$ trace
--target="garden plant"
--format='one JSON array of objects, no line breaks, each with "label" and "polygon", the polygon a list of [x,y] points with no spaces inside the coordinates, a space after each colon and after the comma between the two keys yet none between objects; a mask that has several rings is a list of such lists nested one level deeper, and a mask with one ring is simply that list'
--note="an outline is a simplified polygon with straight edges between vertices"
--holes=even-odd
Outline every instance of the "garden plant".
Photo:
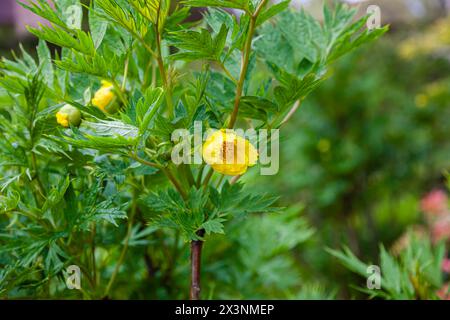
[{"label": "garden plant", "polygon": [[[246,298],[246,281],[275,292],[286,284],[275,275],[291,277],[286,251],[309,238],[313,232],[299,215],[300,206],[280,207],[277,195],[267,195],[241,181],[252,171],[258,174],[267,163],[259,162],[278,140],[278,133],[301,107],[306,97],[331,76],[330,67],[336,60],[385,33],[386,27],[367,29],[369,15],[357,16],[357,9],[332,1],[323,7],[323,21],[319,22],[304,10],[292,10],[287,0],[274,4],[266,0],[188,0],[178,3],[167,0],[97,0],[93,1],[59,0],[52,2],[35,0],[21,3],[24,7],[49,22],[28,30],[40,40],[34,53],[21,51],[1,60],[0,95],[0,295],[7,297],[82,298],[207,298],[228,296],[214,283],[227,282]],[[268,133],[265,145],[240,134],[239,128]],[[359,273],[363,269],[350,253],[346,256],[336,251],[330,251]],[[81,284],[74,290],[68,287],[69,269],[81,272]],[[202,8],[200,21],[191,18],[194,8]],[[199,144],[195,133],[198,125],[203,129]],[[202,250],[215,260],[202,261]],[[248,217],[253,215],[261,216],[256,225]],[[382,250],[382,261],[392,264]],[[203,269],[209,275],[201,281]]]}]

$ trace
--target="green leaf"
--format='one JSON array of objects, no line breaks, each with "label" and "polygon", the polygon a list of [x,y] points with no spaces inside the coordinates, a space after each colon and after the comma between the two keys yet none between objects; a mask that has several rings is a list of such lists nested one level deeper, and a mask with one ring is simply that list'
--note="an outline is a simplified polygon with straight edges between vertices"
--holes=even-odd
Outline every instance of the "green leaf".
[{"label": "green leaf", "polygon": [[189,198],[187,202],[185,202],[178,192],[171,188],[166,190],[153,193],[143,198],[144,201],[151,211],[161,213],[157,216],[147,215],[150,221],[150,225],[162,228],[170,228],[179,229],[183,234],[186,240],[198,240],[200,237],[195,233],[202,225],[204,218],[204,210],[202,205],[206,204],[207,199],[207,195],[198,190],[191,190],[189,194]]},{"label": "green leaf", "polygon": [[111,74],[115,74],[121,69],[120,65],[124,57],[110,56],[108,60],[104,55],[96,53],[92,56],[88,56],[77,52],[73,52],[73,58],[66,57],[61,60],[56,60],[55,63],[58,68],[69,71],[75,73],[83,73],[93,75],[98,77],[107,79],[111,78]]},{"label": "green leaf", "polygon": [[102,18],[120,26],[136,38],[141,39],[145,36],[148,31],[148,23],[144,23],[143,19],[138,19],[133,12],[127,2],[114,0],[97,0],[95,3],[102,11],[95,9],[94,14],[98,14]]},{"label": "green leaf", "polygon": [[91,222],[106,221],[117,227],[118,227],[117,220],[122,219],[126,219],[127,217],[126,211],[124,210],[128,203],[125,203],[120,206],[116,206],[110,198],[97,204],[90,210],[88,211],[89,213],[83,217],[83,221],[80,225],[81,230],[89,230],[91,226]]},{"label": "green leaf", "polygon": [[99,150],[105,152],[122,153],[127,154],[128,151],[127,147],[131,147],[136,145],[138,141],[138,128],[124,123],[120,121],[106,121],[100,120],[97,122],[93,122],[83,121],[82,125],[80,129],[72,128],[72,132],[67,130],[61,137],[51,136],[52,139],[70,144],[74,146]]},{"label": "green leaf", "polygon": [[239,110],[240,116],[255,119],[266,121],[268,117],[268,115],[276,113],[278,110],[278,106],[271,101],[260,97],[254,96],[243,96],[240,101],[240,106]]},{"label": "green leaf", "polygon": [[[94,45],[96,49],[100,46],[103,40],[107,30],[108,26],[108,20],[106,20],[100,17],[93,11],[89,11],[89,28]],[[95,1],[94,3],[94,11],[96,6]]]},{"label": "green leaf", "polygon": [[70,182],[70,180],[68,176],[66,178],[61,181],[59,185],[51,189],[47,198],[43,205],[41,210],[45,213],[48,210],[60,204],[60,203],[64,198],[64,196],[69,186]]},{"label": "green leaf", "polygon": [[224,231],[224,226],[222,222],[226,221],[224,220],[226,219],[217,218],[215,219],[209,220],[203,223],[201,227],[204,229],[205,229],[206,234],[217,233],[222,234],[226,233]]},{"label": "green leaf", "polygon": [[302,10],[298,12],[287,11],[280,16],[277,26],[282,33],[286,40],[293,48],[295,60],[299,61],[305,58],[313,62],[320,60],[326,44],[324,34],[320,25],[311,15]]},{"label": "green leaf", "polygon": [[367,265],[359,260],[351,251],[348,247],[344,247],[343,252],[327,248],[326,249],[327,252],[338,259],[343,265],[352,271],[360,275],[361,276],[366,277],[367,275]]},{"label": "green leaf", "polygon": [[171,60],[183,60],[190,61],[202,59],[214,60],[219,61],[225,46],[228,30],[225,25],[222,25],[220,30],[216,36],[212,37],[211,33],[207,29],[203,29],[199,32],[190,30],[173,32],[169,34],[169,42],[181,51],[170,56]]},{"label": "green leaf", "polygon": [[389,255],[385,248],[381,244],[380,249],[380,263],[381,263],[380,267],[383,272],[382,285],[386,290],[390,291],[392,295],[400,294],[402,289],[402,270],[393,257]]},{"label": "green leaf", "polygon": [[250,10],[250,1],[248,0],[186,0],[182,2],[182,3],[192,7],[215,7],[228,8],[241,9],[241,10],[249,12]]},{"label": "green leaf", "polygon": [[69,4],[71,5],[65,5],[63,9],[62,7],[64,19],[68,28],[73,29],[81,29],[82,21],[83,17],[83,13],[81,4],[76,0]]},{"label": "green leaf", "polygon": [[150,122],[153,118],[161,105],[163,101],[163,97],[164,93],[162,88],[148,88],[143,98],[140,99],[137,104],[136,109],[137,122],[139,127],[140,135],[146,132],[149,126]]},{"label": "green leaf", "polygon": [[96,51],[92,38],[89,34],[81,30],[74,30],[74,35],[67,32],[66,30],[55,25],[52,25],[53,28],[39,24],[41,28],[36,28],[27,26],[27,30],[39,38],[62,47],[70,48],[90,56],[94,55]]},{"label": "green leaf", "polygon": [[89,132],[90,131],[95,132],[96,135],[100,136],[117,137],[121,137],[132,140],[137,138],[138,134],[138,129],[134,126],[126,124],[120,121],[105,121],[101,120],[97,122],[93,122],[83,121],[83,128],[87,128]]},{"label": "green leaf", "polygon": [[41,73],[43,77],[44,82],[51,88],[53,88],[54,78],[54,73],[53,68],[50,51],[49,50],[45,41],[40,40],[38,45],[37,47],[37,51]]},{"label": "green leaf", "polygon": [[61,18],[57,12],[51,7],[49,1],[45,0],[32,0],[26,2],[28,3],[22,2],[17,2],[22,6],[35,14],[44,18],[54,24],[64,29],[68,29],[65,22]]},{"label": "green leaf", "polygon": [[18,205],[20,201],[20,195],[18,192],[12,191],[8,191],[7,195],[0,195],[0,213],[3,213],[11,211],[15,209]]},{"label": "green leaf", "polygon": [[276,15],[284,11],[288,8],[291,1],[292,0],[286,0],[280,2],[276,4],[270,5],[262,10],[261,12],[258,16],[256,24],[258,26],[262,24]]},{"label": "green leaf", "polygon": [[255,194],[257,195],[250,194],[246,191],[243,191],[243,185],[240,183],[236,183],[232,185],[227,182],[223,185],[220,195],[220,204],[217,209],[217,211],[220,216],[231,215],[241,215],[254,213],[271,212],[275,212],[280,210],[280,208],[272,207],[277,199],[276,197],[271,197],[261,194]]},{"label": "green leaf", "polygon": [[162,32],[164,27],[165,21],[167,17],[170,7],[170,2],[166,0],[129,0],[130,5],[138,12],[150,22],[154,25],[158,27],[159,32]]}]

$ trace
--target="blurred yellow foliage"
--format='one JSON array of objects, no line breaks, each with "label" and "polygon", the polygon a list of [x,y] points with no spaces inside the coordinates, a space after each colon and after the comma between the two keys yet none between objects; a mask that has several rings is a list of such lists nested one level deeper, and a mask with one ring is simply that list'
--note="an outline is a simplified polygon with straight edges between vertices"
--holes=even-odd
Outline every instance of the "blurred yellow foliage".
[{"label": "blurred yellow foliage", "polygon": [[450,18],[446,17],[437,21],[429,27],[422,33],[413,36],[405,40],[399,45],[398,49],[399,55],[405,59],[411,59],[419,55],[430,54],[434,54],[446,50],[450,47]]}]

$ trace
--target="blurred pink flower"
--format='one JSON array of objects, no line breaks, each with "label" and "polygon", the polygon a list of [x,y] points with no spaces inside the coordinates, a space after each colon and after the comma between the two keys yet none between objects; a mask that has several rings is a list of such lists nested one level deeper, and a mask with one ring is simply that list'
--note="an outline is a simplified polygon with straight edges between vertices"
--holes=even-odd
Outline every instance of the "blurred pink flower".
[{"label": "blurred pink flower", "polygon": [[450,273],[450,259],[446,258],[445,258],[442,263],[442,270],[447,273]]},{"label": "blurred pink flower", "polygon": [[[26,26],[36,27],[41,23],[46,25],[50,25],[48,21],[41,17],[36,15],[20,5],[15,1],[13,1],[13,5],[15,28],[16,33],[20,36],[29,35],[29,33],[26,28]],[[22,1],[28,4],[31,1]],[[52,7],[53,3],[50,1],[48,1]]]},{"label": "blurred pink flower", "polygon": [[439,189],[435,189],[423,197],[421,201],[421,210],[430,217],[435,216],[440,216],[446,214],[448,211],[448,198],[445,192]]},{"label": "blurred pink flower", "polygon": [[438,220],[437,220],[432,224],[431,229],[432,238],[434,242],[437,242],[441,240],[446,240],[450,239],[450,221],[449,217],[444,217]]},{"label": "blurred pink flower", "polygon": [[450,300],[449,286],[448,282],[447,284],[443,285],[443,287],[436,293],[439,298],[443,300]]}]

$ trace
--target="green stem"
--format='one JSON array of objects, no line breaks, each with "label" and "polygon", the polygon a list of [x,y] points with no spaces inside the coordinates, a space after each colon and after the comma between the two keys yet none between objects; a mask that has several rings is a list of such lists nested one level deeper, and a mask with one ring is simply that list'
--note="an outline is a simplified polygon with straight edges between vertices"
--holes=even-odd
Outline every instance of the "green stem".
[{"label": "green stem", "polygon": [[134,216],[135,216],[137,207],[136,198],[136,194],[134,194],[133,197],[133,201],[132,208],[129,220],[128,222],[127,231],[124,241],[124,245],[120,254],[119,259],[116,265],[112,275],[109,281],[103,296],[107,297],[109,293],[116,278],[120,268],[124,261],[129,245],[129,240],[131,236],[132,232]]},{"label": "green stem", "polygon": [[131,158],[136,161],[141,163],[142,164],[159,169],[163,168],[162,167],[162,166],[156,163],[143,159],[132,153],[129,153],[130,158]]},{"label": "green stem", "polygon": [[118,96],[122,103],[126,106],[128,103],[125,97],[121,88],[118,84],[115,78],[112,78],[110,79],[112,83],[115,90],[115,94],[116,92]]},{"label": "green stem", "polygon": [[39,194],[39,199],[38,204],[42,204],[45,200],[46,198],[45,193],[45,189],[39,176],[38,170],[37,161],[35,153],[31,150],[31,158],[33,173],[33,179],[36,183],[37,191],[38,196]]},{"label": "green stem", "polygon": [[220,186],[225,176],[226,175],[222,174],[219,179],[216,185],[216,189],[218,189]]},{"label": "green stem", "polygon": [[236,84],[238,83],[238,79],[237,81],[236,79],[225,66],[223,62],[219,62],[219,64],[221,68],[230,79]]},{"label": "green stem", "polygon": [[150,68],[151,68],[153,64],[152,63],[152,59],[150,58],[145,69],[143,80],[143,88],[147,88],[147,84],[149,76]]},{"label": "green stem", "polygon": [[96,262],[95,257],[96,245],[95,241],[96,233],[96,226],[94,222],[92,233],[91,246],[91,257],[92,271],[93,275],[92,276],[93,282],[96,287],[97,284],[97,279]]},{"label": "green stem", "polygon": [[238,176],[234,176],[230,181],[231,186],[232,185],[234,184],[240,179],[241,175],[236,175]]},{"label": "green stem", "polygon": [[210,168],[203,182],[203,186],[206,187],[208,184],[214,172],[213,168]]},{"label": "green stem", "polygon": [[276,124],[277,123],[280,116],[275,117],[275,118],[270,125],[270,128],[280,128],[282,126],[287,122],[288,122],[298,109],[300,107],[301,101],[299,100],[297,100],[289,110],[284,117],[281,122],[277,125]]},{"label": "green stem", "polygon": [[168,112],[169,116],[172,114],[173,108],[172,98],[171,85],[166,72],[163,60],[162,54],[161,37],[158,24],[156,24],[155,27],[156,38],[157,58],[156,56],[158,66],[160,73],[166,92],[165,96],[168,109]]},{"label": "green stem", "polygon": [[169,168],[162,167],[161,170],[168,178],[172,183],[177,190],[183,198],[183,199],[187,199],[187,195],[183,188],[181,186],[179,182],[172,173]]},{"label": "green stem", "polygon": [[125,62],[124,73],[123,79],[121,87],[122,92],[124,89],[125,91],[126,86],[126,82],[128,73],[129,65],[129,57],[128,55]]},{"label": "green stem", "polygon": [[145,165],[147,165],[151,167],[157,168],[163,172],[168,178],[183,198],[185,199],[187,198],[187,194],[186,193],[183,189],[178,181],[169,169],[159,164],[145,160],[132,153],[129,153],[129,156],[133,159]]},{"label": "green stem", "polygon": [[240,101],[241,99],[244,84],[248,68],[249,60],[251,51],[251,47],[252,41],[256,26],[258,16],[261,11],[267,0],[262,0],[258,6],[253,14],[251,15],[250,20],[249,28],[242,55],[242,59],[240,72],[239,79],[237,85],[233,111],[232,112],[228,126],[229,130],[233,128],[236,122],[238,114]]},{"label": "green stem", "polygon": [[201,184],[202,179],[205,166],[204,162],[200,167],[198,172],[197,177],[196,184],[197,188],[199,188]]},{"label": "green stem", "polygon": [[196,185],[194,177],[191,170],[190,166],[186,164],[182,164],[182,169],[188,183],[190,187]]}]

